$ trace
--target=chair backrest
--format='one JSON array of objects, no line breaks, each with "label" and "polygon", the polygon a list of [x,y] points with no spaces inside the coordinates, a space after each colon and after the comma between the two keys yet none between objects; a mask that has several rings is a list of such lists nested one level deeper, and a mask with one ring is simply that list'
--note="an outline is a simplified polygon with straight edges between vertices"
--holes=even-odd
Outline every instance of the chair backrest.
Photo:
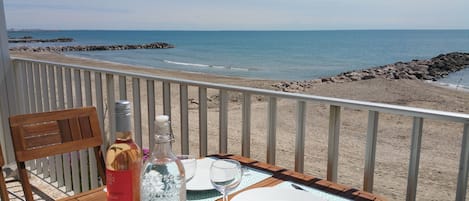
[{"label": "chair backrest", "polygon": [[24,162],[27,161],[81,150],[93,147],[97,161],[98,172],[101,177],[105,185],[105,169],[103,156],[100,147],[102,143],[101,131],[95,107],[84,107],[79,108],[38,113],[18,115],[9,118],[14,150],[21,181],[25,192],[26,200],[33,200],[27,173]]},{"label": "chair backrest", "polygon": [[3,167],[5,164],[5,162],[3,157],[2,148],[0,144],[0,197],[2,201],[9,201],[9,199],[6,184],[5,179],[3,173]]}]

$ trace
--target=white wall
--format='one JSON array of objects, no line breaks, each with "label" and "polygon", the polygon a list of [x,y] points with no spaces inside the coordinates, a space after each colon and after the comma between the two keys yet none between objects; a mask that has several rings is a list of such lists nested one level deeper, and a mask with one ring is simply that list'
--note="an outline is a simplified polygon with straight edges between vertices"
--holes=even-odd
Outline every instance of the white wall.
[{"label": "white wall", "polygon": [[3,0],[0,0],[0,142],[2,146],[4,154],[6,155],[6,161],[10,162],[14,161],[14,155],[13,155],[8,118],[11,114],[15,114],[16,109],[17,105],[13,103],[15,103],[15,96],[16,91],[13,77],[14,75],[10,60],[8,49],[8,40],[4,8],[3,4]]}]

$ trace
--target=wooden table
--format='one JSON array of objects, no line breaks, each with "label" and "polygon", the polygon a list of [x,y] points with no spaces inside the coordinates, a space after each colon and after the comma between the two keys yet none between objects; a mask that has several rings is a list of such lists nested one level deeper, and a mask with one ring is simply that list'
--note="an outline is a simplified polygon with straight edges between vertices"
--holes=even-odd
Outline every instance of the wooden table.
[{"label": "wooden table", "polygon": [[[224,155],[219,154],[215,155],[211,155],[210,157],[235,159],[239,161],[242,165],[272,173],[272,176],[237,192],[230,195],[230,199],[234,196],[239,193],[253,188],[274,186],[283,182],[284,181],[290,181],[317,189],[332,194],[353,200],[368,201],[382,201],[386,199],[376,195],[339,184],[290,170],[273,165],[236,155]],[[98,188],[59,200],[61,201],[106,201],[106,193],[103,191],[104,187]]]}]

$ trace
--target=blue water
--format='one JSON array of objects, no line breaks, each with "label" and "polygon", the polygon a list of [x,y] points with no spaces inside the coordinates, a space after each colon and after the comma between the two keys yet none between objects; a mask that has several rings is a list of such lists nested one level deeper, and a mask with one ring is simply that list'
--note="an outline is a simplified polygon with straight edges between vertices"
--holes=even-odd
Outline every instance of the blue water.
[{"label": "blue water", "polygon": [[[368,68],[400,61],[409,61],[413,59],[428,59],[442,53],[458,51],[469,52],[469,30],[365,30],[361,31],[31,31],[9,32],[10,37],[32,36],[43,39],[47,38],[68,37],[74,38],[76,42],[59,44],[55,43],[28,44],[42,46],[65,45],[116,44],[141,44],[159,41],[173,44],[176,48],[170,49],[107,51],[79,52],[67,52],[66,54],[76,56],[151,67],[156,68],[208,73],[231,76],[267,79],[290,80],[306,80],[335,75],[345,71]],[[461,75],[451,76],[444,81],[454,84],[461,83],[467,83],[469,79],[469,72],[465,71]],[[9,44],[13,46],[19,44]]]}]

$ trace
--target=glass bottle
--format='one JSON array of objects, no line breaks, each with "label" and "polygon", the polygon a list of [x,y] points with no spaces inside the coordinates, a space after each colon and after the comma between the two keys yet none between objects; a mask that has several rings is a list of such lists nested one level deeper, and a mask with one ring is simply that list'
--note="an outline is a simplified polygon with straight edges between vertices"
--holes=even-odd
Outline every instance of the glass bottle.
[{"label": "glass bottle", "polygon": [[172,138],[169,117],[165,115],[156,116],[156,127],[155,142],[156,144],[149,160],[144,165],[142,171],[141,196],[143,201],[153,201],[157,200],[172,201],[186,200],[186,196],[185,173],[184,168],[181,162],[171,150],[171,142]]},{"label": "glass bottle", "polygon": [[131,115],[130,108],[130,102],[125,100],[120,100],[115,103],[115,116],[116,130],[115,134],[116,140],[108,149],[106,155],[106,159],[107,201],[140,201],[140,180],[142,160],[142,152],[139,146],[133,141],[130,120]]}]

